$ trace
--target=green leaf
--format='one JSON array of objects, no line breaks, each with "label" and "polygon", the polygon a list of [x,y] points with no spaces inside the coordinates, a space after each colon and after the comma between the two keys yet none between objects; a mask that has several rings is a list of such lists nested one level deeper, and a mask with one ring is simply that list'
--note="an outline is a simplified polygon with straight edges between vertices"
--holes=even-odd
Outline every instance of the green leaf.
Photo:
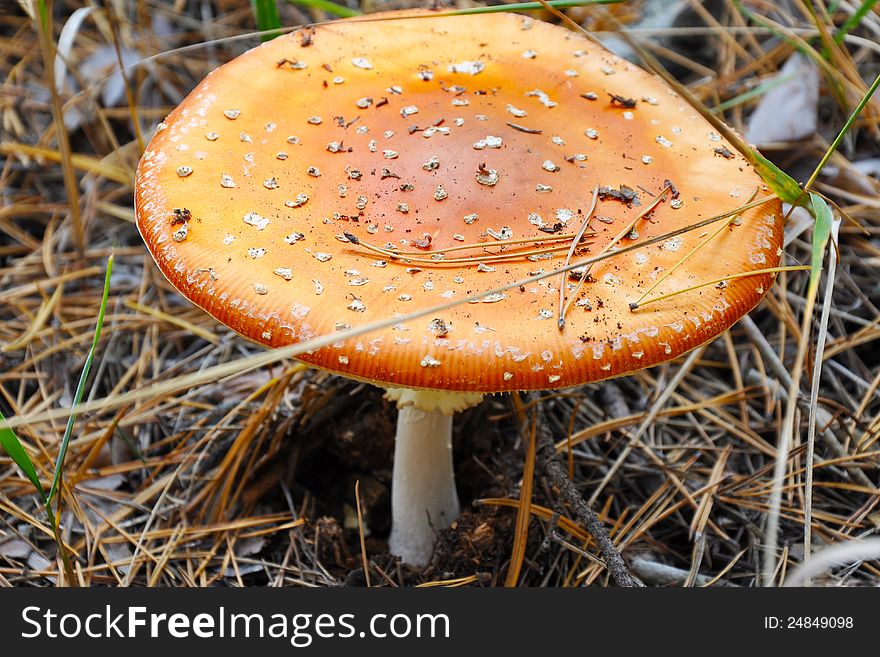
[{"label": "green leaf", "polygon": [[75,409],[80,403],[84,393],[86,382],[102,330],[109,293],[114,258],[112,254],[108,259],[102,297],[92,344],[86,358],[74,396],[73,407],[74,411],[69,416],[57,459],[52,484],[47,498],[47,507],[57,492],[62,474],[64,462],[72,433],[77,414]]},{"label": "green leaf", "polygon": [[815,222],[813,229],[809,288],[811,292],[818,287],[826,248],[829,242],[833,220],[831,209],[823,198],[817,194],[811,192],[809,196],[810,200],[810,210]]},{"label": "green leaf", "polygon": [[286,0],[291,4],[313,8],[320,9],[330,14],[343,18],[348,18],[362,15],[362,12],[355,10],[328,0]]},{"label": "green leaf", "polygon": [[[9,428],[2,428],[0,431],[0,444],[35,487],[43,502],[45,502],[46,496],[38,475],[31,459],[27,452],[23,447],[14,431]],[[0,413],[0,421],[5,420],[1,411]]]},{"label": "green leaf", "polygon": [[[251,3],[255,18],[257,28],[260,32],[264,32],[272,30],[279,30],[282,26],[276,0],[251,0]],[[278,34],[263,34],[260,38],[263,42],[273,39]]]},{"label": "green leaf", "polygon": [[804,191],[795,180],[762,155],[756,150],[746,147],[749,151],[743,153],[770,188],[781,200],[792,205],[800,205],[804,197]]}]

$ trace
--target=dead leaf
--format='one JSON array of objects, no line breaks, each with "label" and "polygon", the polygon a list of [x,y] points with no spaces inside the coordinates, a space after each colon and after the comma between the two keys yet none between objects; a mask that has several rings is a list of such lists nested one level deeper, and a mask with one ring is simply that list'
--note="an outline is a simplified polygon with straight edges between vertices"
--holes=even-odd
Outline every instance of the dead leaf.
[{"label": "dead leaf", "polygon": [[770,89],[761,100],[750,118],[745,140],[760,147],[769,143],[795,141],[809,137],[816,132],[818,119],[817,112],[819,93],[819,73],[815,65],[810,60],[799,53],[794,53],[777,74],[776,78],[784,81]]}]

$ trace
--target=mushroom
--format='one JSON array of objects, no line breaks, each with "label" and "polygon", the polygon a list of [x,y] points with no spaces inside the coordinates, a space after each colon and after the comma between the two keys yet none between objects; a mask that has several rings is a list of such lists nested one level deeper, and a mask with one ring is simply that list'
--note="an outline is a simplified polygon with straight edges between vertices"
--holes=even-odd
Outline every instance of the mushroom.
[{"label": "mushroom", "polygon": [[[279,37],[214,70],[159,126],[138,168],[136,199],[138,228],[162,272],[183,295],[238,333],[273,348],[456,300],[468,301],[420,322],[405,322],[303,354],[301,360],[334,373],[384,386],[400,410],[394,459],[390,550],[412,565],[427,562],[437,533],[459,515],[451,449],[451,416],[489,393],[562,388],[619,376],[669,360],[714,338],[757,304],[772,283],[782,244],[782,209],[756,173],[695,111],[661,82],[573,32],[519,15],[430,16],[428,12],[402,12],[377,21],[338,21]],[[500,293],[469,300],[470,296],[601,254],[610,256],[580,270],[580,277],[561,273]],[[726,220],[689,231],[694,224],[724,212]],[[653,304],[642,299],[672,292],[691,289]]]}]

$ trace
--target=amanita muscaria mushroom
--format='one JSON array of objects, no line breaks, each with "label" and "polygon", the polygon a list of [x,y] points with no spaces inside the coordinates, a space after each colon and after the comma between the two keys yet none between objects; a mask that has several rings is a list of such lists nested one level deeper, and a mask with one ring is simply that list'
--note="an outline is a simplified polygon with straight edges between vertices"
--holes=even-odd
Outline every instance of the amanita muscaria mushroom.
[{"label": "amanita muscaria mushroom", "polygon": [[[663,83],[577,34],[521,15],[423,16],[384,14],[381,21],[338,21],[275,38],[212,72],[159,126],[137,170],[137,226],[163,273],[187,297],[230,328],[255,341],[277,347],[456,300],[602,253],[623,252],[593,264],[582,280],[559,274],[446,310],[437,317],[402,323],[301,355],[303,362],[384,387],[400,407],[393,479],[391,551],[413,564],[426,563],[437,531],[459,514],[451,456],[451,415],[493,392],[566,387],[626,374],[676,357],[716,337],[757,304],[772,283],[782,244],[782,210],[757,174],[697,113]],[[750,208],[695,230],[649,241],[748,204]],[[647,291],[651,297],[734,276],[633,310]]]}]

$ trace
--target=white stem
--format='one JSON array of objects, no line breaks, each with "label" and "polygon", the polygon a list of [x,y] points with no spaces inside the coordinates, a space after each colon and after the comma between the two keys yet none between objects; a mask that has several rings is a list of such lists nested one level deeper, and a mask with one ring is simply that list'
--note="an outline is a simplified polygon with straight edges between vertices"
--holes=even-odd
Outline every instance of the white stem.
[{"label": "white stem", "polygon": [[395,447],[392,488],[392,528],[389,543],[391,553],[400,557],[406,564],[425,565],[431,555],[437,531],[446,528],[459,516],[460,508],[455,486],[452,453],[452,416],[437,410],[424,410],[413,404],[399,409]]}]

